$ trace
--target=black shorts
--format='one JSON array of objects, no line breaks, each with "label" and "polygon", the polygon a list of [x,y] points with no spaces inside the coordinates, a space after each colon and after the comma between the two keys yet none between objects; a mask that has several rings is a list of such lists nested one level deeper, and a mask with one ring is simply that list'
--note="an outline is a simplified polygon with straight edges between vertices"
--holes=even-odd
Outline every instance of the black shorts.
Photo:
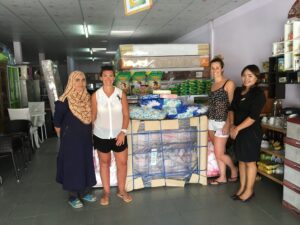
[{"label": "black shorts", "polygon": [[123,145],[117,146],[116,144],[116,140],[115,138],[111,139],[102,139],[94,135],[93,136],[93,142],[94,148],[103,153],[108,153],[111,151],[117,152],[121,152],[128,148],[127,139],[127,137],[125,137],[125,141]]}]

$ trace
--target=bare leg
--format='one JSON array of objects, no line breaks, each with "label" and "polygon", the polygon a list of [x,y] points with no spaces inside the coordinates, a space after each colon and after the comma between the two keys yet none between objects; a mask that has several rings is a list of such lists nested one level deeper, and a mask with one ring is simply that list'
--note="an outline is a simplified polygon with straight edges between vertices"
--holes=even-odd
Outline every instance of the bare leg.
[{"label": "bare leg", "polygon": [[255,178],[256,178],[257,170],[256,162],[247,162],[246,164],[245,162],[246,168],[246,187],[244,191],[240,197],[243,201],[244,200],[248,198],[253,194],[254,190]]},{"label": "bare leg", "polygon": [[234,165],[232,160],[230,156],[224,153],[221,157],[221,159],[225,164],[225,165],[229,167],[231,172],[231,178],[235,179],[236,178],[238,177],[238,170],[235,165]]},{"label": "bare leg", "polygon": [[131,196],[127,193],[125,187],[126,183],[127,171],[127,165],[128,153],[128,149],[123,150],[125,151],[119,152],[114,152],[115,160],[116,158],[117,171],[118,189],[119,190],[118,195],[119,193],[121,197],[122,195],[124,200],[124,197],[128,202],[132,200]]},{"label": "bare leg", "polygon": [[209,130],[208,133],[209,139],[213,144],[214,142],[214,133],[216,133],[212,130]]},{"label": "bare leg", "polygon": [[111,153],[103,153],[99,151],[97,151],[100,164],[100,175],[103,187],[103,194],[100,200],[100,204],[103,205],[108,205],[109,203],[110,185],[110,171],[111,157]]},{"label": "bare leg", "polygon": [[226,164],[224,160],[223,160],[225,152],[225,147],[227,140],[227,138],[216,137],[215,135],[214,140],[214,149],[215,153],[219,168],[220,172],[220,175],[218,179],[216,180],[219,182],[227,182],[226,173]]},{"label": "bare leg", "polygon": [[239,170],[240,182],[240,186],[237,192],[236,193],[237,195],[241,195],[244,191],[246,187],[246,166],[245,162],[243,162],[239,161]]}]

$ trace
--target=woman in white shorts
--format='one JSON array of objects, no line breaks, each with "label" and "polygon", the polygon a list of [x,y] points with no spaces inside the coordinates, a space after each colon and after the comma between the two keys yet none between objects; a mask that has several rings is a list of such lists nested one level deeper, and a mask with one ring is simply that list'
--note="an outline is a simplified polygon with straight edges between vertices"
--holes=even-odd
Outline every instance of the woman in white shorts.
[{"label": "woman in white shorts", "polygon": [[[236,182],[238,178],[238,171],[233,163],[231,158],[225,153],[226,147],[226,143],[229,136],[229,129],[232,122],[228,116],[229,108],[232,100],[235,87],[234,82],[224,77],[223,73],[224,61],[220,58],[215,58],[210,62],[211,70],[211,75],[214,80],[209,97],[208,123],[209,137],[213,144],[216,157],[220,172],[220,176],[216,179],[209,183],[213,185],[218,185],[223,184],[228,182]],[[227,179],[226,174],[226,166],[230,167],[231,173],[231,177]]]}]

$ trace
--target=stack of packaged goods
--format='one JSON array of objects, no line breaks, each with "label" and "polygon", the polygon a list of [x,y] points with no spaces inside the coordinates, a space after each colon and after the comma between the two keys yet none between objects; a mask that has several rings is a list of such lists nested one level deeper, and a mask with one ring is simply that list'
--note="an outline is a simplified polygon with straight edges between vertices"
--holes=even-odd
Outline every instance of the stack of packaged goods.
[{"label": "stack of packaged goods", "polygon": [[209,44],[137,44],[135,45],[120,45],[118,51],[116,55],[115,64],[118,68],[118,70],[151,69],[158,70],[162,69],[175,68],[199,68],[199,70],[209,66]]},{"label": "stack of packaged goods", "polygon": [[260,156],[260,160],[261,161],[257,162],[258,168],[259,170],[264,172],[268,174],[283,174],[284,170],[283,163],[283,159],[275,156],[276,155],[273,155],[261,153]]},{"label": "stack of packaged goods", "polygon": [[209,94],[211,88],[212,82],[210,79],[202,79],[198,80],[194,79],[190,79],[182,82],[183,83],[177,84],[173,87],[169,88],[172,94],[177,94],[181,96],[186,95],[196,95]]},{"label": "stack of packaged goods", "polygon": [[130,94],[131,92],[131,84],[130,86],[131,73],[127,71],[120,71],[116,73],[115,86],[116,86],[122,90],[127,94]]},{"label": "stack of packaged goods", "polygon": [[199,104],[195,105],[185,105],[181,100],[176,98],[177,96],[173,94],[164,94],[160,95],[156,94],[149,95],[145,95],[140,97],[139,102],[139,106],[130,106],[130,119],[146,120],[150,120],[173,119],[183,119],[188,118],[195,117],[206,114],[207,110],[207,106]]},{"label": "stack of packaged goods", "polygon": [[159,71],[153,71],[149,72],[141,71],[136,72],[124,71],[119,71],[116,73],[115,86],[116,86],[121,89],[127,94],[138,95],[144,95],[150,93],[152,93],[154,89],[155,90],[160,89],[161,85],[161,81],[163,74],[163,72]]},{"label": "stack of packaged goods", "polygon": [[[161,88],[161,82],[164,70],[167,77],[169,72],[173,70],[174,74],[170,76],[170,81],[175,78],[184,80],[184,82],[178,85],[172,87],[168,87],[174,94],[185,95],[192,95],[207,94],[208,92],[205,80],[200,80],[194,79],[186,80],[186,78],[202,77],[206,77],[209,65],[209,44],[138,44],[134,45],[120,45],[115,58],[115,66],[118,71],[130,71],[131,77],[131,84],[128,92],[127,84],[119,87],[124,87],[127,94],[140,95],[146,94]],[[193,70],[193,76],[191,73]]]}]

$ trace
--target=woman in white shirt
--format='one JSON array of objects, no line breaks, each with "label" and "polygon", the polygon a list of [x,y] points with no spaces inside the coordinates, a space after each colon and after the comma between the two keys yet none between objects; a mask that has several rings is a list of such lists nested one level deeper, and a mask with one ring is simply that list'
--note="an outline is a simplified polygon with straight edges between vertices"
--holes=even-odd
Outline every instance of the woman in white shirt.
[{"label": "woman in white shirt", "polygon": [[101,68],[100,77],[104,85],[92,95],[92,106],[93,132],[94,148],[97,149],[100,165],[100,174],[103,187],[103,193],[99,203],[102,205],[109,205],[110,187],[110,174],[111,152],[113,150],[116,161],[117,169],[118,190],[117,195],[127,203],[132,201],[132,197],[126,192],[125,187],[127,172],[127,168],[128,148],[126,135],[129,122],[129,112],[126,94],[120,89],[113,86],[114,78],[115,78],[113,68],[110,66],[105,66]]}]

